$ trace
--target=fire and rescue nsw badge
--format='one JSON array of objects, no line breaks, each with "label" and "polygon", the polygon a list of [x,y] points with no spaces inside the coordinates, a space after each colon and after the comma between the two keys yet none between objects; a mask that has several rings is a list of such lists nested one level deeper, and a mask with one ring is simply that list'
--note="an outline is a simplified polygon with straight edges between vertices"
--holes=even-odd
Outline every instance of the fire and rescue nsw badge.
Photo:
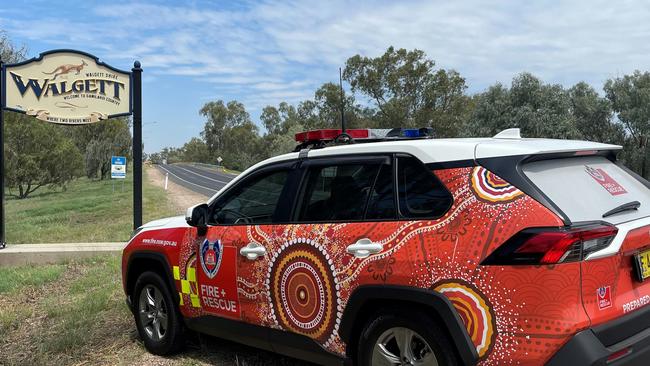
[{"label": "fire and rescue nsw badge", "polygon": [[220,240],[218,240],[211,242],[207,239],[201,244],[200,253],[200,260],[202,268],[207,277],[211,279],[215,277],[219,270],[221,263],[223,255],[223,247]]}]

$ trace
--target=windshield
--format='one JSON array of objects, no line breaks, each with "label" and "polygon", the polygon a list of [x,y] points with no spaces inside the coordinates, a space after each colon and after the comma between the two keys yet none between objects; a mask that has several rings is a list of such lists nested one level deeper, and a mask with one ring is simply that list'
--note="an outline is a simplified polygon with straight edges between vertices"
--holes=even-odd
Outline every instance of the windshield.
[{"label": "windshield", "polygon": [[[650,190],[643,184],[624,170],[604,157],[598,156],[581,157],[547,160],[529,163],[523,166],[523,170],[527,177],[563,211],[572,222],[602,220],[616,224],[650,215]],[[628,204],[634,201],[640,202],[638,209],[621,210],[604,218],[604,214],[622,205]]]}]

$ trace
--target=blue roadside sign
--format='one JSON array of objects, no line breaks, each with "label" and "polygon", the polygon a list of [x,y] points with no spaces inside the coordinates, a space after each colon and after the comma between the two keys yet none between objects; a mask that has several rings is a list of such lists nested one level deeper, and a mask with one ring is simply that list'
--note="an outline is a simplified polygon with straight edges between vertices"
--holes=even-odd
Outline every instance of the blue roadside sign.
[{"label": "blue roadside sign", "polygon": [[126,179],[126,157],[116,156],[111,156],[111,179]]}]

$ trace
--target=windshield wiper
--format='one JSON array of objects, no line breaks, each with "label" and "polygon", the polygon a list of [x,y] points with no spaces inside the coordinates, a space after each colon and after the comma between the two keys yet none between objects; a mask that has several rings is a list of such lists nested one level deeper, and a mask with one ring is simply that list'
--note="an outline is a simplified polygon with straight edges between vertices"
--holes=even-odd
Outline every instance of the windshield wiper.
[{"label": "windshield wiper", "polygon": [[619,213],[630,210],[636,210],[640,207],[641,203],[638,201],[633,201],[620,205],[613,209],[608,211],[601,216],[604,218]]}]

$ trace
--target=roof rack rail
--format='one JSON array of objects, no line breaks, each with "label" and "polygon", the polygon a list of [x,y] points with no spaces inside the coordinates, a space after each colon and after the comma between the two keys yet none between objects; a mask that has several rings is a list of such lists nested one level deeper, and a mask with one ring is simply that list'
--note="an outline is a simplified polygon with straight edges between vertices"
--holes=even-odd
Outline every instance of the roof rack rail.
[{"label": "roof rack rail", "polygon": [[434,133],[431,127],[423,128],[400,128],[378,129],[346,129],[344,133],[341,129],[323,129],[300,132],[295,134],[295,139],[298,144],[293,151],[299,151],[306,148],[315,149],[331,146],[358,143],[364,143],[386,141],[428,139],[434,138]]}]

